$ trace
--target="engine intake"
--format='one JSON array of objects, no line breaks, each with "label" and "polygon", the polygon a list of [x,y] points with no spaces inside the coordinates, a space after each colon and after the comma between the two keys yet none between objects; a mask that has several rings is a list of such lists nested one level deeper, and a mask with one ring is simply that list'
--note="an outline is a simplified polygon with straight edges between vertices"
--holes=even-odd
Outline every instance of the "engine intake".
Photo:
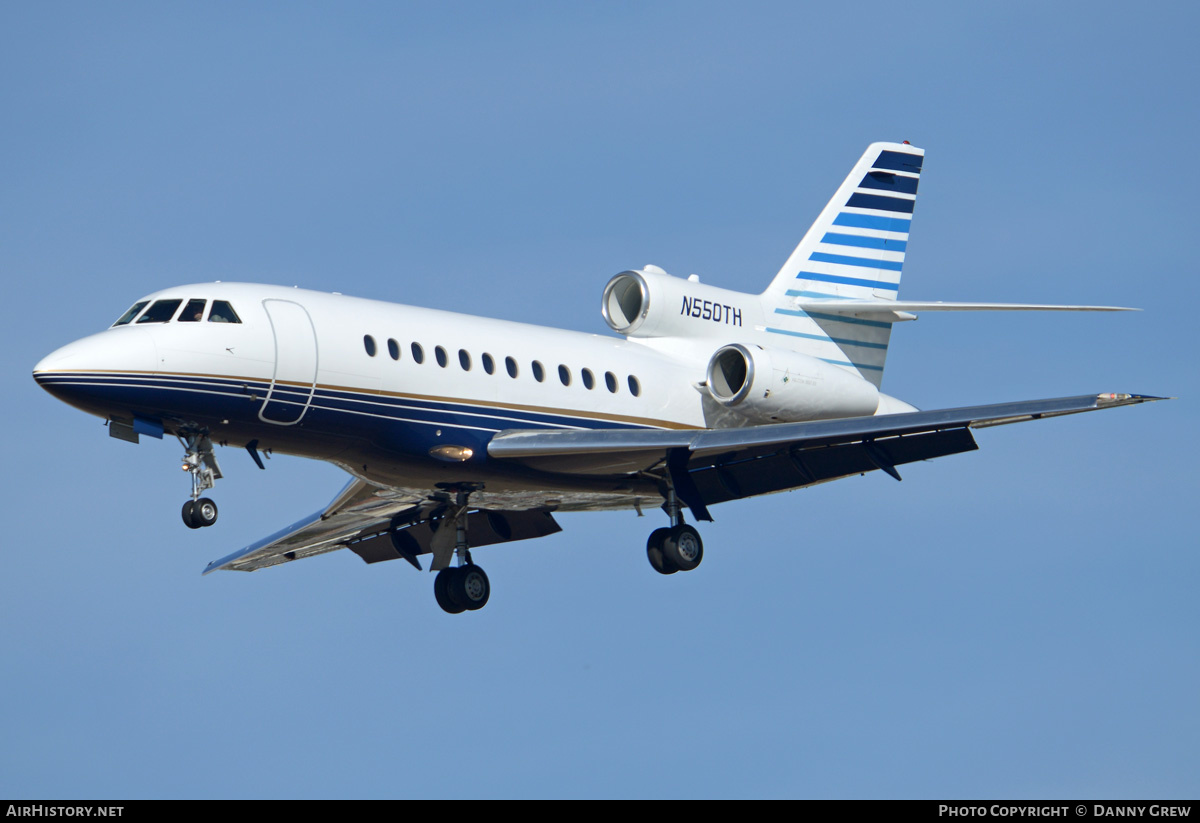
[{"label": "engine intake", "polygon": [[834,418],[873,415],[879,407],[880,394],[874,385],[841,368],[805,354],[753,345],[731,344],[718,349],[710,359],[707,369],[707,388],[713,399],[755,423],[792,422]]},{"label": "engine intake", "polygon": [[602,299],[602,313],[610,329],[630,337],[648,338],[663,337],[715,337],[728,339],[731,329],[750,328],[761,321],[761,307],[757,296],[727,290],[700,283],[695,276],[686,280],[672,276],[657,266],[647,265],[642,269],[622,272],[613,277],[605,287]]},{"label": "engine intake", "polygon": [[628,335],[636,331],[648,315],[650,306],[650,292],[648,284],[638,271],[627,271],[614,276],[606,286],[602,300],[602,313],[609,326],[617,332]]}]

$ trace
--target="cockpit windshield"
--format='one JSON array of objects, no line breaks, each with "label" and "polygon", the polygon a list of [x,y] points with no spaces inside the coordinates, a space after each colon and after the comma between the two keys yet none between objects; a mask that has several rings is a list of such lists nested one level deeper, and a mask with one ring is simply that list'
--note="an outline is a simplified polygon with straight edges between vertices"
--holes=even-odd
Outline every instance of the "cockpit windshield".
[{"label": "cockpit windshield", "polygon": [[130,323],[137,314],[147,305],[149,301],[141,301],[136,303],[113,324],[114,327]]},{"label": "cockpit windshield", "polygon": [[177,310],[182,303],[182,299],[168,299],[155,301],[147,311],[138,318],[136,324],[151,323],[165,323],[171,320]]},{"label": "cockpit windshield", "polygon": [[190,299],[178,319],[179,322],[198,322],[203,319],[204,311],[207,301],[203,299]]},{"label": "cockpit windshield", "polygon": [[[137,318],[135,324],[152,323],[168,323],[174,318],[177,322],[199,322],[205,320],[205,311],[209,301],[203,297],[189,300],[176,318],[176,312],[184,301],[180,299],[165,299],[154,301],[152,305],[148,300],[138,301],[113,324],[114,327],[129,324]],[[213,300],[207,318],[208,322],[240,324],[242,322],[230,303],[222,300]]]},{"label": "cockpit windshield", "polygon": [[231,306],[227,301],[215,300],[208,318],[209,322],[241,323],[240,319]]}]

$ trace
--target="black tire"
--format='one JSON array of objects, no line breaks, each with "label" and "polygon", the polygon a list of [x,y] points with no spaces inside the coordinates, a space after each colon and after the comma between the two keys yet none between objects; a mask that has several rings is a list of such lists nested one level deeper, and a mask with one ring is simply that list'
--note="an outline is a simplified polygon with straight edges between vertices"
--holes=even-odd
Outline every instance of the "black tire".
[{"label": "black tire", "polygon": [[467,610],[479,610],[487,603],[490,596],[490,582],[482,569],[473,564],[455,568],[455,575],[450,579],[448,589],[451,598]]},{"label": "black tire", "polygon": [[218,516],[218,510],[215,502],[208,498],[200,498],[194,502],[191,513],[192,521],[196,524],[195,528],[212,526],[217,520]]},{"label": "black tire", "polygon": [[691,571],[701,564],[703,556],[703,547],[701,538],[696,529],[689,525],[684,524],[671,528],[662,545],[662,551],[664,562],[669,562],[677,567],[681,571]]},{"label": "black tire", "polygon": [[647,556],[652,567],[661,574],[668,575],[673,574],[679,570],[678,566],[668,560],[663,553],[663,544],[671,530],[667,528],[660,528],[653,531],[647,540]]},{"label": "black tire", "polygon": [[190,529],[196,529],[202,526],[193,520],[193,515],[194,501],[188,500],[183,505],[181,514],[184,524]]},{"label": "black tire", "polygon": [[450,584],[457,571],[454,567],[441,570],[436,576],[434,583],[434,593],[439,606],[446,612],[452,614],[457,614],[465,611],[466,607],[461,605],[450,596]]}]

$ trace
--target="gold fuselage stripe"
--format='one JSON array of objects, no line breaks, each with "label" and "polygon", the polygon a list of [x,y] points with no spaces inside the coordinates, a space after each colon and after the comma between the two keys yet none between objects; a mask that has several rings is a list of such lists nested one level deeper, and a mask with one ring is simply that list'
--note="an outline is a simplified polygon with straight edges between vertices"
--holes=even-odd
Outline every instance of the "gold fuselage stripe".
[{"label": "gold fuselage stripe", "polygon": [[37,372],[33,374],[68,375],[73,374],[124,375],[166,378],[214,379],[232,381],[242,381],[289,386],[294,388],[344,392],[430,402],[457,404],[478,408],[501,409],[567,417],[582,420],[592,419],[626,423],[645,427],[678,430],[695,430],[703,427],[672,421],[599,412],[488,401],[471,398],[459,398],[360,388],[317,383],[299,383],[292,381],[274,381],[264,378],[219,374],[135,371],[114,371],[94,369],[77,369],[63,372]]}]

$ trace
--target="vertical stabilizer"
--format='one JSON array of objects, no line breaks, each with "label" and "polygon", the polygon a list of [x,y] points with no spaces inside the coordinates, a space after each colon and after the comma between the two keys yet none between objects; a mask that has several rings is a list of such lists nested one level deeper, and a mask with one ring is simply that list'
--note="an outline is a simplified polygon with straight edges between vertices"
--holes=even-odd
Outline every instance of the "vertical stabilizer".
[{"label": "vertical stabilizer", "polygon": [[779,345],[851,369],[878,386],[881,382],[892,322],[846,316],[799,310],[796,305],[799,298],[808,305],[821,299],[854,300],[896,300],[925,151],[904,143],[873,143],[867,149],[764,293],[770,333],[779,334]]}]

